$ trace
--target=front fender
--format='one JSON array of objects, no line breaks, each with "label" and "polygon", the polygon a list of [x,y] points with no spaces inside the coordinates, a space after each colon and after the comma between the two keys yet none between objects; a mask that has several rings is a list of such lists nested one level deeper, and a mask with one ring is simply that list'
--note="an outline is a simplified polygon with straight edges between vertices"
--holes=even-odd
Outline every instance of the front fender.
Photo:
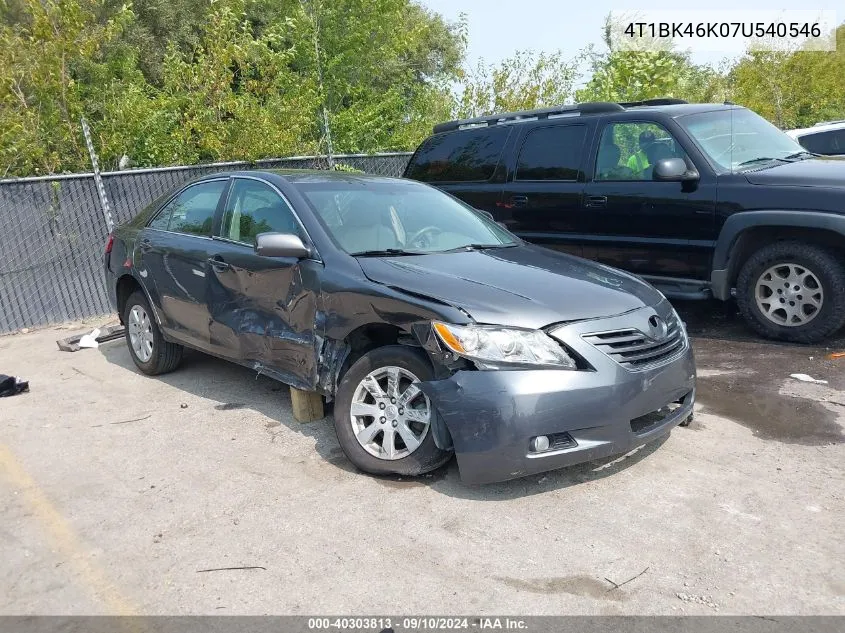
[{"label": "front fender", "polygon": [[711,290],[714,298],[725,300],[730,299],[732,272],[733,272],[731,258],[735,245],[744,231],[754,227],[794,227],[818,229],[835,232],[845,237],[845,215],[821,212],[793,210],[763,210],[736,213],[727,219],[722,228],[714,250],[711,278]]}]

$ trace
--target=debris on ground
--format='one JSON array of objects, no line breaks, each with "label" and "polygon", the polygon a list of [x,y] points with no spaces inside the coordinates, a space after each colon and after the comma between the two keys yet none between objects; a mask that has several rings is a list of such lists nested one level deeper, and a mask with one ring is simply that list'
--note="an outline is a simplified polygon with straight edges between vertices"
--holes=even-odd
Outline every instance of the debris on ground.
[{"label": "debris on ground", "polygon": [[805,382],[817,384],[828,384],[828,381],[825,380],[815,379],[807,374],[796,373],[798,374],[791,374],[790,377],[800,381]]},{"label": "debris on ground", "polygon": [[97,348],[98,344],[97,337],[99,337],[101,333],[100,329],[96,328],[93,331],[80,337],[78,344],[80,348]]},{"label": "debris on ground", "polygon": [[266,571],[266,567],[260,566],[237,566],[233,567],[212,568],[199,570],[195,573],[200,573],[221,571],[236,570],[247,570],[260,569]]},{"label": "debris on ground", "polygon": [[0,397],[6,397],[29,391],[29,382],[21,379],[17,377],[0,374]]},{"label": "debris on ground", "polygon": [[834,360],[837,359],[841,358],[845,358],[845,352],[835,352],[828,355],[828,359]]},{"label": "debris on ground", "polygon": [[120,338],[125,335],[125,328],[118,324],[95,329],[88,333],[75,335],[64,339],[60,339],[56,341],[58,346],[61,351],[74,352],[84,348],[96,348],[99,344]]},{"label": "debris on ground", "polygon": [[710,597],[701,595],[694,595],[680,592],[675,595],[680,599],[685,602],[704,605],[718,611],[719,606]]}]

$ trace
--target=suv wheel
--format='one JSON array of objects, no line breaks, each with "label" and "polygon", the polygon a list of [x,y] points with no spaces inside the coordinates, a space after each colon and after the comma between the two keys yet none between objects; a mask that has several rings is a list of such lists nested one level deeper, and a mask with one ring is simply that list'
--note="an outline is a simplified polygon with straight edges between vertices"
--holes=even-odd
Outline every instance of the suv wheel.
[{"label": "suv wheel", "polygon": [[152,311],[146,298],[142,292],[136,291],[128,299],[124,309],[125,336],[133,360],[138,368],[144,373],[150,375],[156,375],[173,371],[181,361],[183,350],[183,346],[166,341],[156,323]]},{"label": "suv wheel", "polygon": [[403,346],[386,346],[369,352],[356,361],[345,374],[339,385],[334,410],[334,425],[341,448],[352,463],[363,471],[375,474],[419,475],[438,468],[450,459],[451,453],[440,449],[435,445],[431,425],[437,413],[427,396],[418,389],[416,383],[433,379],[433,373],[429,361],[417,351]]},{"label": "suv wheel", "polygon": [[807,243],[786,241],[774,243],[755,252],[743,265],[737,283],[737,299],[740,312],[752,328],[765,337],[793,342],[808,343],[817,342],[834,333],[845,324],[845,267],[838,257],[825,248]]}]

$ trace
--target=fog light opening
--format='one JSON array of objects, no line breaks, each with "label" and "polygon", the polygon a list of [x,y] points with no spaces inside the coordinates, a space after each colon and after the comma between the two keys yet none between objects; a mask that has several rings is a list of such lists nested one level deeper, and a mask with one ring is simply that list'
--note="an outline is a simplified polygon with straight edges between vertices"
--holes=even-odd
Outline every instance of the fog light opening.
[{"label": "fog light opening", "polygon": [[543,452],[548,450],[550,446],[550,441],[548,437],[543,435],[535,437],[531,440],[530,445],[530,450],[536,453]]}]

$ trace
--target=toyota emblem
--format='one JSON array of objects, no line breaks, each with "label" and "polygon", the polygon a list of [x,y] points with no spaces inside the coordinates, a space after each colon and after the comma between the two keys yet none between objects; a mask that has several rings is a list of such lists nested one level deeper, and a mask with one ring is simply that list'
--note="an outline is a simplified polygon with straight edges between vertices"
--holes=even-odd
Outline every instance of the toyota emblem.
[{"label": "toyota emblem", "polygon": [[648,320],[649,330],[649,334],[652,339],[656,341],[661,341],[665,339],[668,333],[668,325],[663,319],[656,315],[652,315]]}]

